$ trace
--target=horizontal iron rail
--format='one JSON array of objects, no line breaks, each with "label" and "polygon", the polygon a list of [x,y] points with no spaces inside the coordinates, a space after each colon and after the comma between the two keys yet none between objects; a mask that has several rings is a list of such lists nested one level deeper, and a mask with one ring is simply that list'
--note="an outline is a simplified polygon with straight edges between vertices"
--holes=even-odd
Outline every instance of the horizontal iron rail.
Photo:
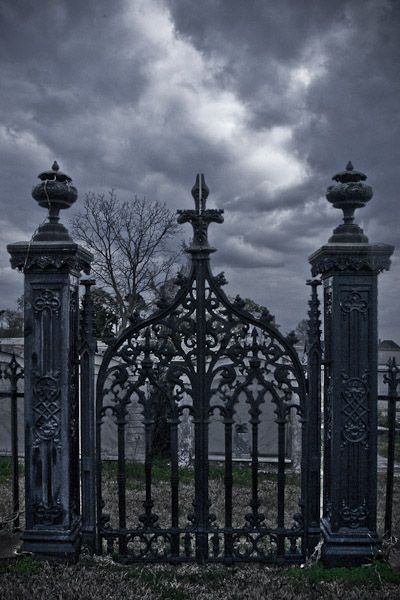
[{"label": "horizontal iron rail", "polygon": [[117,537],[123,535],[151,535],[184,534],[206,533],[211,535],[216,534],[235,534],[272,535],[283,535],[289,537],[300,537],[305,534],[304,529],[270,528],[264,528],[260,527],[254,528],[227,528],[223,527],[219,528],[163,528],[128,528],[124,529],[114,528],[100,529],[99,532],[104,537]]},{"label": "horizontal iron rail", "polygon": [[[303,564],[305,560],[305,555],[302,553],[298,554],[288,554],[282,557],[268,556],[224,556],[214,557],[209,555],[206,560],[207,563],[217,563],[231,565],[234,563],[261,563],[265,565],[288,565]],[[131,564],[135,563],[146,564],[161,564],[190,563],[197,564],[202,561],[194,556],[178,556],[148,557],[134,557],[127,555],[123,555],[115,558],[116,562],[123,564]]]},{"label": "horizontal iron rail", "polygon": [[[254,544],[247,549],[236,548],[232,545],[231,549],[228,553],[225,547],[217,542],[217,550],[208,552],[207,562],[231,564],[241,562],[256,562],[266,564],[295,564],[304,562],[306,557],[304,541],[305,537],[304,529],[295,530],[280,528],[198,528],[178,528],[114,529],[100,530],[100,536],[107,544],[108,548],[107,553],[112,553],[114,559],[124,564],[133,563],[190,563],[203,562],[196,554],[193,547],[189,553],[185,547],[185,537],[190,534],[194,540],[197,534],[209,535],[207,543],[213,544],[213,538],[221,536],[229,536],[233,544],[240,541],[243,536],[242,543]],[[126,544],[136,536],[141,543],[148,544],[147,548],[138,549],[136,554],[134,549],[129,549]],[[287,548],[282,551],[279,550],[279,542],[279,541],[300,539],[299,546]],[[163,539],[165,543],[171,544],[171,548],[160,549],[158,554],[156,548],[152,548],[152,543],[157,541],[157,537]],[[268,536],[276,544],[276,548],[266,549],[256,547]],[[113,550],[113,541],[120,543],[124,539],[123,552]],[[172,551],[172,540],[178,538],[178,544]],[[236,540],[231,539],[236,536]]]}]

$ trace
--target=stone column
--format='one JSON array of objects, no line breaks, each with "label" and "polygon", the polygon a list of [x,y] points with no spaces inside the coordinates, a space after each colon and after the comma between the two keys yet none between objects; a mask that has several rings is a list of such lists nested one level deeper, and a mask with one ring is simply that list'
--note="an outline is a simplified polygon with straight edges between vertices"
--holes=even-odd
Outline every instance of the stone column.
[{"label": "stone column", "polygon": [[40,206],[49,209],[48,221],[40,226],[30,242],[20,242],[9,245],[7,249],[11,256],[11,266],[24,272],[25,326],[24,364],[25,368],[25,497],[26,526],[22,538],[22,549],[40,557],[53,557],[66,560],[76,560],[80,544],[79,414],[78,332],[79,316],[78,279],[81,270],[89,272],[92,255],[72,241],[65,227],[59,223],[59,210],[68,208],[77,199],[77,189],[71,185],[71,178],[60,171],[56,161],[51,170],[39,174],[40,183],[33,189],[32,195]]},{"label": "stone column", "polygon": [[366,177],[349,163],[344,171],[332,177],[336,183],[327,189],[327,200],[344,212],[344,223],[337,227],[328,242],[310,257],[313,276],[321,274],[324,287],[325,370],[324,393],[324,469],[322,530],[324,539],[321,557],[327,566],[350,566],[364,563],[375,556],[379,546],[376,528],[377,478],[377,274],[389,267],[393,247],[385,244],[370,244],[360,227],[354,223],[354,212],[372,198],[372,188],[365,183]]}]

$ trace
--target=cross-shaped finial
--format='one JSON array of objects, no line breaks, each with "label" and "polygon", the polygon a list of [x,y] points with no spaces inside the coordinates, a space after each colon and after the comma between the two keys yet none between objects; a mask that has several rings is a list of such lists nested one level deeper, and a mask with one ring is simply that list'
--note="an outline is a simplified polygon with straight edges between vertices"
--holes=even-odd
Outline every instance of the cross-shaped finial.
[{"label": "cross-shaped finial", "polygon": [[209,189],[205,182],[204,174],[197,174],[195,183],[191,191],[193,197],[195,202],[195,209],[187,210],[178,210],[178,224],[189,222],[193,225],[194,235],[193,240],[190,247],[185,250],[193,256],[199,252],[208,254],[216,250],[208,244],[208,227],[211,222],[219,223],[223,223],[223,210],[213,209],[206,209],[206,203],[209,193]]},{"label": "cross-shaped finial", "polygon": [[400,383],[400,377],[397,375],[400,373],[400,369],[396,363],[396,359],[393,355],[389,360],[387,364],[388,370],[384,375],[384,383],[388,384],[389,396],[397,397],[397,388]]},{"label": "cross-shaped finial", "polygon": [[195,183],[191,191],[193,197],[195,201],[195,209],[199,214],[206,209],[206,201],[208,197],[209,193],[209,189],[205,182],[204,174],[202,172],[201,174],[197,174]]}]

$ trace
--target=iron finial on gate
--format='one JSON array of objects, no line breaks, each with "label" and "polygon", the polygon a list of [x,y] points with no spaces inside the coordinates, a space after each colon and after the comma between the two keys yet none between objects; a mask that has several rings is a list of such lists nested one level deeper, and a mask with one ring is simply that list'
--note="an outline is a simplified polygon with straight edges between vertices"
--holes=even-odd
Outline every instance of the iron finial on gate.
[{"label": "iron finial on gate", "polygon": [[182,224],[188,222],[192,223],[194,234],[191,245],[185,250],[189,253],[193,254],[199,252],[208,254],[216,250],[208,244],[208,227],[211,222],[219,223],[223,223],[223,210],[215,209],[206,209],[206,203],[209,193],[209,189],[205,181],[204,174],[197,174],[195,182],[191,192],[195,202],[195,209],[178,210],[178,223]]},{"label": "iron finial on gate", "polygon": [[321,284],[321,280],[315,279],[306,281],[306,284],[311,287],[311,296],[308,303],[309,304],[307,328],[306,343],[307,352],[309,352],[314,349],[321,353],[321,324],[320,303],[317,289]]},{"label": "iron finial on gate", "polygon": [[195,183],[191,191],[193,197],[195,201],[195,210],[199,213],[203,212],[206,208],[206,201],[208,197],[209,193],[209,188],[205,182],[204,173],[200,174],[197,174]]}]

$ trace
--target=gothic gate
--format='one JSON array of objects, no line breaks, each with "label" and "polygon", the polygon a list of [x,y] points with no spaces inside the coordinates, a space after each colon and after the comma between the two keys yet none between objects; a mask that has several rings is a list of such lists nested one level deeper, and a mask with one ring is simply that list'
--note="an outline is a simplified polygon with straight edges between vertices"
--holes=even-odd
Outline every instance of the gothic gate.
[{"label": "gothic gate", "polygon": [[[223,223],[222,210],[206,209],[208,191],[203,175],[198,175],[192,192],[196,209],[179,211],[178,223],[190,222],[194,231],[193,241],[187,251],[191,258],[191,270],[187,276],[179,275],[176,280],[179,290],[171,304],[161,300],[155,314],[146,320],[136,319],[105,353],[97,380],[96,421],[97,551],[111,553],[123,562],[180,561],[259,561],[275,563],[299,562],[312,552],[319,538],[320,445],[319,392],[320,374],[319,318],[316,282],[312,282],[312,299],[310,303],[310,330],[316,344],[309,346],[309,365],[308,388],[291,336],[283,337],[266,313],[258,320],[244,309],[244,303],[238,296],[232,304],[223,291],[224,276],[211,273],[209,257],[215,249],[209,246],[207,232],[209,223]],[[295,411],[301,427],[302,451],[298,507],[294,514],[285,514],[287,424]],[[169,480],[155,491],[153,445],[155,404],[164,402],[169,425]],[[249,483],[247,491],[240,495],[235,482],[233,435],[239,404],[246,407],[249,431]],[[130,449],[127,439],[128,416],[133,404],[141,410],[144,434],[143,457],[143,489],[138,491],[131,477]],[[114,423],[117,452],[117,511],[110,515],[114,492],[107,488],[103,474],[101,443],[104,421]],[[276,475],[268,477],[262,470],[260,460],[260,436],[265,434],[264,410],[272,406],[277,445]],[[187,470],[180,468],[178,452],[179,423],[188,414],[194,430],[194,459],[193,488],[189,486]],[[220,481],[216,483],[209,478],[209,427],[214,418],[218,421],[224,444]],[[273,487],[274,509],[271,504],[267,486]],[[132,516],[139,505],[139,514]]]}]

